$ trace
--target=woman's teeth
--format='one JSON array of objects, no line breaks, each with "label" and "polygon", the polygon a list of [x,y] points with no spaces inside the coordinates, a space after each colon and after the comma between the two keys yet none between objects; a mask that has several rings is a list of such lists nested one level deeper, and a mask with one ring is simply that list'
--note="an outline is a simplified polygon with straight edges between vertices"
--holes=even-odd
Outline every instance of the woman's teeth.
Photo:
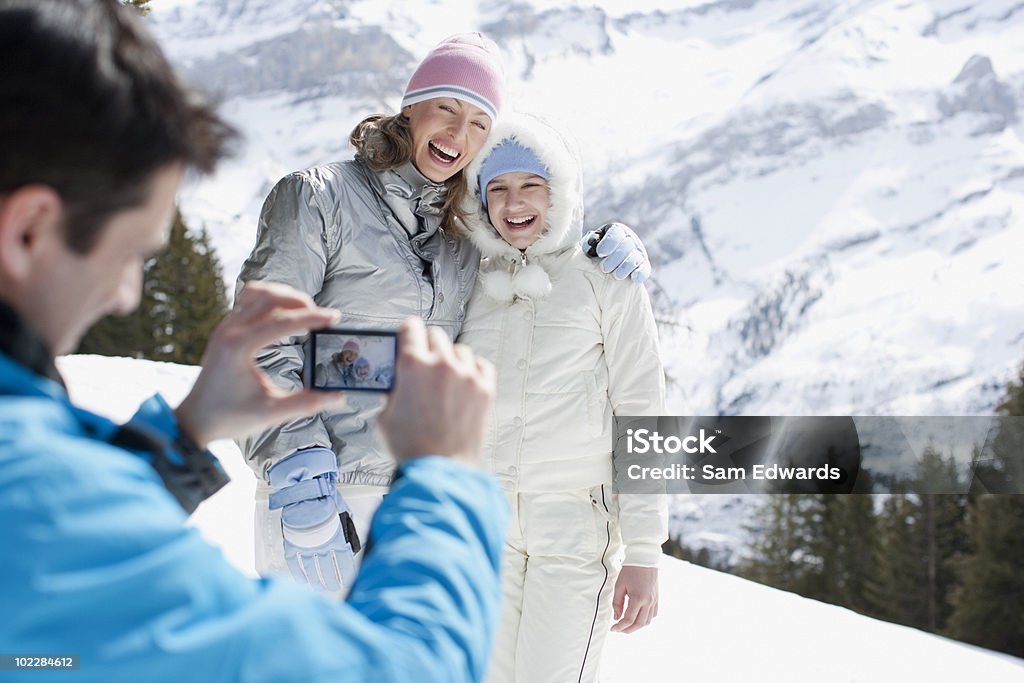
[{"label": "woman's teeth", "polygon": [[442,162],[446,164],[453,163],[461,154],[456,150],[449,148],[442,144],[434,141],[429,141],[429,148],[432,154]]}]

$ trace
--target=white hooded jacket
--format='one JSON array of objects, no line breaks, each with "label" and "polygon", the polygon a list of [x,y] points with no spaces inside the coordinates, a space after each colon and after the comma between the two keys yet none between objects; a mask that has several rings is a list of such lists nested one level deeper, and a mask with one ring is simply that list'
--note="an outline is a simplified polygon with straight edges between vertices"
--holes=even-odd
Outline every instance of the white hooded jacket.
[{"label": "white hooded jacket", "polygon": [[[653,313],[645,287],[605,275],[577,246],[583,222],[582,179],[579,157],[571,142],[538,118],[511,114],[501,119],[465,175],[470,191],[466,204],[468,236],[484,256],[459,340],[495,364],[498,375],[497,392],[490,417],[484,451],[484,462],[507,491],[538,492],[582,489],[611,484],[613,477],[613,415],[661,415],[664,411],[664,379]],[[522,253],[504,241],[490,223],[477,188],[480,167],[493,148],[510,137],[532,150],[549,171],[550,204],[547,231]],[[619,520],[628,565],[656,566],[666,534],[666,500],[660,495],[620,495]]]}]

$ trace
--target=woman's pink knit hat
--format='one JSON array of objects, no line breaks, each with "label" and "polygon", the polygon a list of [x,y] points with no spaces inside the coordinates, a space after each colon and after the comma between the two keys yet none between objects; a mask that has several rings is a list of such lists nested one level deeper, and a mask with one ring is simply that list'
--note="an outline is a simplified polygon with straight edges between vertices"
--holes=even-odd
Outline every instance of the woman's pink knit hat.
[{"label": "woman's pink knit hat", "polygon": [[451,97],[474,105],[486,112],[493,122],[501,106],[504,81],[504,70],[499,50],[496,44],[481,33],[460,33],[449,37],[437,45],[424,59],[411,77],[401,104],[402,108],[420,102],[439,97]]}]

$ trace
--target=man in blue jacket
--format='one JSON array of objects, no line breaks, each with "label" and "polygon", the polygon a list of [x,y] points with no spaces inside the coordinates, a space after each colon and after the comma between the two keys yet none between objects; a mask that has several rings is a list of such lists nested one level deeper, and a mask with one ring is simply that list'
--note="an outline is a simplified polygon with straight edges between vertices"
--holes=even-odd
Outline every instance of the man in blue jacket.
[{"label": "man in blue jacket", "polygon": [[[472,467],[482,443],[485,413],[493,391],[493,368],[413,319],[402,328],[396,385],[378,423],[399,465],[398,480],[373,520],[367,558],[346,602],[338,603],[284,579],[249,580],[184,524],[188,512],[225,483],[224,473],[204,445],[214,439],[253,433],[277,422],[336,407],[344,399],[333,393],[282,392],[255,367],[258,349],[280,338],[334,323],[337,315],[283,285],[253,282],[239,296],[235,308],[215,330],[193,390],[175,411],[156,395],[125,425],[117,425],[73,405],[54,366],[54,356],[73,351],[84,331],[102,315],[129,313],[139,302],[143,263],[167,241],[177,188],[187,167],[211,171],[233,133],[213,111],[180,84],[159,49],[130,12],[113,0],[0,0],[0,242],[0,546],[5,554],[0,566],[0,651],[25,658],[0,657],[0,681],[25,676],[10,667],[30,668],[42,657],[81,656],[75,674],[33,671],[32,680],[146,681],[476,681],[484,674],[500,598],[497,571],[506,517],[496,485]],[[333,487],[312,465],[279,487],[282,497],[317,487],[325,493],[309,502],[312,517],[334,509]]]}]

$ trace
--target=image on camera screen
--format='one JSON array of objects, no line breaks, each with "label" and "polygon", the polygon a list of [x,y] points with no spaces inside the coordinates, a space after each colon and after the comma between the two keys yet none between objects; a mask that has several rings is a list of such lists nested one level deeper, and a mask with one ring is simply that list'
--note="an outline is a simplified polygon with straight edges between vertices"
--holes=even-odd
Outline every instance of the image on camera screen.
[{"label": "image on camera screen", "polygon": [[347,390],[388,391],[393,387],[396,356],[396,337],[392,334],[373,334],[346,332],[320,332],[313,335],[315,365],[313,369],[313,388],[320,389]]}]

